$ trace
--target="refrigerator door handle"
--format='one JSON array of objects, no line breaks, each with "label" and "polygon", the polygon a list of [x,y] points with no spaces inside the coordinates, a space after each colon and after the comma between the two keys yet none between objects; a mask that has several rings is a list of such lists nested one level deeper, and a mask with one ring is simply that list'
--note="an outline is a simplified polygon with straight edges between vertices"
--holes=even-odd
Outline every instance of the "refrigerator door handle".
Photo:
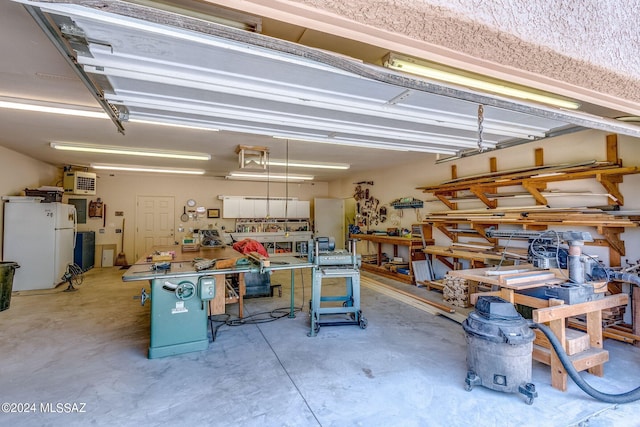
[{"label": "refrigerator door handle", "polygon": [[78,233],[77,226],[77,212],[75,208],[75,206],[72,207],[74,213],[73,214],[73,228],[74,232],[73,243],[73,248],[74,250],[76,246],[77,236],[77,231]]}]

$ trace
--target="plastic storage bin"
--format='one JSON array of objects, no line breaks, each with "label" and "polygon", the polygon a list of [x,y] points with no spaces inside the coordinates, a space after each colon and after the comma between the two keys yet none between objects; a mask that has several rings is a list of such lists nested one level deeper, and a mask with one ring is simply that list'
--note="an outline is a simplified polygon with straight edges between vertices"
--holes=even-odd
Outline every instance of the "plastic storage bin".
[{"label": "plastic storage bin", "polygon": [[0,262],[0,312],[9,309],[12,290],[14,273],[16,268],[19,268],[19,265],[15,262]]}]

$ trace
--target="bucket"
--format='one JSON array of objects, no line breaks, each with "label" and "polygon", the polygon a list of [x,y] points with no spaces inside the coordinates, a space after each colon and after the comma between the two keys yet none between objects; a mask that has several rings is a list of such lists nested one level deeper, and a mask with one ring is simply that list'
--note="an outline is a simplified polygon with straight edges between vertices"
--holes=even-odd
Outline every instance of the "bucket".
[{"label": "bucket", "polygon": [[16,268],[19,268],[19,265],[15,262],[0,262],[0,312],[8,309],[10,305],[10,301],[11,297],[14,273]]}]

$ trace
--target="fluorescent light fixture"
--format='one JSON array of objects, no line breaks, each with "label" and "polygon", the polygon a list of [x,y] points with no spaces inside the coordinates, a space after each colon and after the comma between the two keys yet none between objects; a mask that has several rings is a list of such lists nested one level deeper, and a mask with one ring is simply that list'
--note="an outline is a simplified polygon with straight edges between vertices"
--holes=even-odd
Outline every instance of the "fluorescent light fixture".
[{"label": "fluorescent light fixture", "polygon": [[[363,148],[368,148],[407,152],[418,152],[448,154],[455,154],[458,150],[428,145],[392,143],[390,142],[377,142],[350,138],[336,137],[302,137],[296,136],[290,137],[278,135],[272,137],[276,139],[286,139],[294,141],[320,143],[340,145]],[[454,144],[455,142],[450,143]]]},{"label": "fluorescent light fixture", "polygon": [[239,179],[262,180],[266,181],[269,180],[281,180],[298,181],[302,181],[313,180],[314,176],[308,175],[294,175],[278,174],[256,173],[232,172],[225,178],[230,179]]},{"label": "fluorescent light fixture", "polygon": [[101,164],[90,164],[91,168],[99,170],[131,171],[132,172],[148,172],[157,173],[178,174],[202,175],[206,172],[201,169],[191,169],[169,168],[154,167],[136,166],[115,165]]},{"label": "fluorescent light fixture", "polygon": [[[37,112],[89,118],[111,119],[103,110],[87,108],[86,109],[80,106],[36,100],[24,99],[5,97],[0,97],[0,108]],[[128,122],[183,128],[212,131],[219,131],[217,128],[200,125],[192,125],[167,121],[155,120],[129,119]]]},{"label": "fluorescent light fixture", "polygon": [[173,127],[190,129],[210,131],[219,131],[218,128],[202,126],[191,125],[183,123],[176,123],[163,121],[159,121],[139,119],[129,119],[128,122],[133,123],[149,124],[154,125]]},{"label": "fluorescent light fixture", "polygon": [[307,162],[294,160],[286,161],[288,160],[270,159],[269,158],[268,163],[269,166],[280,166],[300,168],[330,169],[346,170],[350,168],[350,164],[340,163],[311,162]]},{"label": "fluorescent light fixture", "polygon": [[96,109],[83,109],[78,106],[44,102],[45,101],[15,99],[4,97],[0,97],[0,108],[55,114],[90,118],[107,119],[111,119],[104,111]]},{"label": "fluorescent light fixture", "polygon": [[194,9],[187,9],[160,3],[156,1],[144,0],[129,0],[129,2],[136,3],[145,6],[163,10],[168,12],[187,16],[224,25],[243,30],[260,33],[262,30],[262,18],[251,15],[222,8],[218,6],[208,5],[206,14]]},{"label": "fluorescent light fixture", "polygon": [[395,54],[389,54],[384,63],[385,67],[396,70],[405,72],[440,81],[454,84],[506,96],[538,102],[568,109],[577,109],[581,106],[577,102],[520,88],[509,86],[505,84],[489,81],[489,78],[484,79],[480,76],[476,78],[463,75],[450,71],[439,69],[427,62],[413,58],[405,57]]},{"label": "fluorescent light fixture", "polygon": [[50,146],[55,149],[62,150],[86,152],[106,154],[112,154],[138,156],[147,157],[155,157],[175,159],[194,160],[210,160],[212,155],[203,153],[195,153],[175,151],[166,151],[149,149],[108,146],[75,143],[51,142]]}]

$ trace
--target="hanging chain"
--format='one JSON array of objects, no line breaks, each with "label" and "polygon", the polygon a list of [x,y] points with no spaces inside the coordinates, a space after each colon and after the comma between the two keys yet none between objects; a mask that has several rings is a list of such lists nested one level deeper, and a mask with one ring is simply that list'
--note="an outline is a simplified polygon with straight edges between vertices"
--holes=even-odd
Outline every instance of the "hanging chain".
[{"label": "hanging chain", "polygon": [[485,151],[486,147],[484,146],[483,139],[483,124],[484,118],[483,114],[484,112],[483,105],[479,103],[478,108],[478,142],[477,140],[478,150],[481,152]]}]

